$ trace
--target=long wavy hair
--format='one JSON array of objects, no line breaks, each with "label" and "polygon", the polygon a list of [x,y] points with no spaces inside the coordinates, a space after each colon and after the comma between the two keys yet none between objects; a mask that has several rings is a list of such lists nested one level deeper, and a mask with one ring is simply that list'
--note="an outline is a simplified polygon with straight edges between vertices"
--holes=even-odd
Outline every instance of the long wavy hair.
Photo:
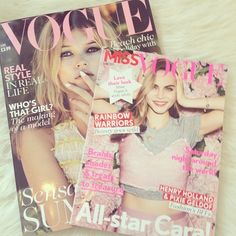
[{"label": "long wavy hair", "polygon": [[[125,104],[120,111],[121,112],[127,111],[131,112],[134,120],[135,125],[140,127],[140,132],[142,133],[146,131],[147,125],[147,115],[149,106],[147,102],[147,96],[154,86],[157,71],[161,71],[159,70],[165,71],[167,66],[167,62],[166,59],[162,58],[161,59],[157,59],[154,64],[150,63],[145,72],[146,73],[140,73],[139,76],[138,81],[142,81],[142,86],[139,91],[133,103],[134,104]],[[169,110],[169,113],[171,117],[175,118],[179,118],[178,106],[176,102]],[[123,135],[112,135],[111,137],[111,141],[116,142],[129,135],[125,134]],[[170,62],[168,62],[170,71],[172,70],[173,64]],[[140,137],[141,137],[140,134],[136,134]]]},{"label": "long wavy hair", "polygon": [[[53,104],[53,113],[56,115],[50,116],[48,112],[43,112],[46,116],[50,118],[50,124],[43,127],[51,128],[60,123],[61,123],[70,118],[69,103],[64,87],[61,82],[59,76],[59,72],[61,63],[61,59],[60,55],[63,42],[63,35],[61,32],[61,36],[56,46],[53,48],[53,30],[49,21],[43,22],[42,26],[38,33],[38,43],[40,50],[35,50],[32,60],[32,75],[41,82],[36,84],[34,94],[38,105],[44,105]],[[96,30],[95,21],[86,19],[76,12],[72,12],[70,19],[70,29],[83,29],[89,27],[93,27],[94,39],[100,47],[108,47],[111,40],[117,41],[119,40],[115,31],[104,19],[103,22],[103,26],[106,35],[110,40],[105,40],[101,38]],[[31,116],[34,116],[38,114],[29,114],[24,117],[20,117],[25,121],[16,125],[15,130],[18,131],[11,134],[11,139],[14,144],[13,152],[20,158],[20,154],[21,138],[22,134],[21,127],[26,124],[33,127],[41,120],[30,119]],[[59,13],[52,16],[56,21],[60,27],[62,33],[62,31],[63,21],[67,12],[63,13]],[[91,12],[87,12],[89,19],[93,19]]]},{"label": "long wavy hair", "polygon": [[[62,44],[63,42],[63,37],[60,37],[60,39],[56,46],[53,49],[49,50],[53,45],[53,31],[50,22],[47,22],[40,33],[38,42],[39,46],[42,50],[36,50],[34,54],[32,63],[33,65],[33,74],[41,79],[39,80],[45,82],[39,83],[36,87],[35,93],[36,95],[36,99],[39,105],[53,104],[53,108],[55,112],[56,116],[52,121],[52,127],[59,123],[69,118],[69,104],[67,96],[64,87],[61,82],[58,75],[61,63],[61,56],[60,58]],[[88,27],[92,27],[94,34],[94,38],[97,44],[101,47],[109,47],[108,41],[101,38],[95,28],[95,22],[91,20],[86,19],[80,15],[72,12],[70,20],[70,24],[71,30],[76,29],[83,29]],[[103,20],[103,26],[107,37],[114,41],[118,39],[114,29],[107,22]],[[65,14],[56,14],[54,18],[60,26],[62,32],[62,26]],[[91,14],[88,14],[88,18],[90,19]]]}]

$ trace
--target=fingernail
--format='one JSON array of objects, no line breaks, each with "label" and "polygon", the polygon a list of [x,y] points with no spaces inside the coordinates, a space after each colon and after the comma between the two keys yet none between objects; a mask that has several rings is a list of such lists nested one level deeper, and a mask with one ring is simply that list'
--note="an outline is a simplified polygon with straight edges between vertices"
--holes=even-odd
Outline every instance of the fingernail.
[{"label": "fingernail", "polygon": [[87,75],[82,71],[78,72],[80,73],[80,76],[85,77]]},{"label": "fingernail", "polygon": [[68,83],[63,84],[67,87],[70,87],[72,85]]}]

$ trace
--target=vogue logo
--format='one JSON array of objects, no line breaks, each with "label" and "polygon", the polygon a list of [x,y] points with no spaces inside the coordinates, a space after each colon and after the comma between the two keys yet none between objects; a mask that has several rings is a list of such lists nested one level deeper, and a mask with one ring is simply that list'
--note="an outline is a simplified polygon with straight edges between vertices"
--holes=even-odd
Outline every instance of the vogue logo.
[{"label": "vogue logo", "polygon": [[[117,4],[117,8],[122,9],[122,12],[116,11],[118,22],[121,22],[120,19],[123,15],[127,26],[128,36],[151,31],[153,30],[152,22],[150,18],[150,10],[146,3],[146,0],[138,0],[134,1],[127,1]],[[4,31],[10,40],[16,50],[18,54],[20,54],[25,33],[27,33],[28,40],[33,47],[38,50],[42,50],[39,45],[36,38],[36,31],[37,27],[36,20],[41,17],[46,17],[50,23],[52,28],[53,37],[52,42],[52,47],[47,50],[50,50],[56,46],[60,38],[61,34],[61,30],[59,25],[57,21],[52,17],[47,15],[39,16],[32,19],[27,28],[27,19],[24,20],[24,23],[22,28],[22,32],[20,36],[20,40],[18,40],[17,35],[13,31],[9,23],[2,23],[1,25]],[[70,17],[72,12],[76,12],[83,15],[87,19],[89,20],[87,12],[88,9],[82,9],[80,10],[70,11],[65,15],[62,26],[62,30],[65,36],[69,40],[73,40],[70,24]],[[105,40],[110,40],[110,38],[106,35],[103,24],[102,17],[99,7],[95,7],[91,9],[92,11],[95,23],[96,29],[100,37]],[[84,29],[88,39],[88,41],[94,39],[93,27],[89,27]]]}]

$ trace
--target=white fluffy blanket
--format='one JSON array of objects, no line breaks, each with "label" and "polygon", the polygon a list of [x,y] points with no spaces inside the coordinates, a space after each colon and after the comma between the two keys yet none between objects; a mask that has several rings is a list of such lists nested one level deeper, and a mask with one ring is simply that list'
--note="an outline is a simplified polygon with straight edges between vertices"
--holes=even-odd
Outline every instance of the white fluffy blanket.
[{"label": "white fluffy blanket", "polygon": [[[218,236],[231,236],[236,235],[236,226],[235,222],[236,212],[236,160],[235,156],[236,150],[236,123],[234,120],[236,117],[236,1],[232,0],[157,0],[150,0],[159,37],[160,45],[164,54],[175,57],[193,59],[198,59],[215,63],[226,63],[229,67],[229,75],[227,87],[227,92],[226,109],[224,127],[224,140],[222,160],[221,164],[220,187],[219,195],[216,234]],[[0,129],[0,140],[1,138],[0,150],[0,236],[21,236],[21,230],[15,186],[14,174],[10,149],[9,139],[3,94],[1,84],[0,89],[0,112],[1,116]],[[65,9],[78,8],[85,6],[111,2],[111,0],[89,0],[89,4],[87,0],[49,0],[45,1],[33,0],[0,0],[0,21],[9,20],[29,16],[57,11],[61,11]],[[58,236],[89,235],[110,235],[103,232],[98,232],[77,228],[75,229],[49,234]]]}]

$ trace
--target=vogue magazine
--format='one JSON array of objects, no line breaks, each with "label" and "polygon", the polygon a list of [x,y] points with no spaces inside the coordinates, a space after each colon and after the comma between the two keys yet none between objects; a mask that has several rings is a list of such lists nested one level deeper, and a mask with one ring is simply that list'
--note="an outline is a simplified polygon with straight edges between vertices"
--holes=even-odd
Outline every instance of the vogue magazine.
[{"label": "vogue magazine", "polygon": [[[218,184],[219,180],[219,166],[221,153],[222,135],[227,69],[225,65],[171,58],[155,53],[105,49],[102,51],[94,97],[85,146],[81,163],[81,169],[76,189],[71,222],[74,225],[130,235],[176,235],[213,236],[215,228]],[[92,87],[94,82],[84,73],[82,76],[88,87]]]},{"label": "vogue magazine", "polygon": [[81,78],[81,74],[86,74],[92,81],[96,80],[99,61],[102,47],[159,52],[157,41],[157,36],[148,0],[130,0],[104,5],[32,17],[0,23],[0,56],[1,74],[4,89],[11,142],[19,207],[23,233],[37,233],[54,231],[70,227],[69,223],[74,195],[74,187],[77,181],[82,152],[87,130],[88,118],[90,113],[93,92]]}]

